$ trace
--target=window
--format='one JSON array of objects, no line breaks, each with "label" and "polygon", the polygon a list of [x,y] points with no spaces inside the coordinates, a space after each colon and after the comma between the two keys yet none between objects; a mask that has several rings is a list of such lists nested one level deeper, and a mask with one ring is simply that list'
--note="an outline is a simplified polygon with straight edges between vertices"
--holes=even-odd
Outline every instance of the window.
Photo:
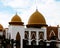
[{"label": "window", "polygon": [[52,30],[51,29],[49,37],[55,36],[55,32]]},{"label": "window", "polygon": [[54,31],[52,29],[49,36],[50,38],[50,40],[56,40],[56,36]]},{"label": "window", "polygon": [[31,31],[31,39],[36,39],[36,32],[35,31]]},{"label": "window", "polygon": [[25,39],[27,39],[29,38],[29,32],[27,31],[25,31],[25,37],[24,35]]},{"label": "window", "polygon": [[44,33],[43,32],[39,32],[39,40],[42,39],[44,39]]}]

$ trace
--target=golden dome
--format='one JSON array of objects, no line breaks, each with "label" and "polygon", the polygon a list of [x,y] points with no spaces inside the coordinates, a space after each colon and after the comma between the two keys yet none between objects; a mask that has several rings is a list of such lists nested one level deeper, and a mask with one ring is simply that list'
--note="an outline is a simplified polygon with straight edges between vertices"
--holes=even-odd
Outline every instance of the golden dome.
[{"label": "golden dome", "polygon": [[11,22],[22,22],[21,18],[16,14],[17,15],[13,16],[13,19],[12,17]]},{"label": "golden dome", "polygon": [[28,22],[27,27],[39,27],[39,28],[43,26],[47,26],[46,23],[44,16],[40,13],[39,12],[37,9],[36,12],[33,13],[30,17]]},{"label": "golden dome", "polygon": [[3,30],[3,27],[0,23],[0,30]]},{"label": "golden dome", "polygon": [[38,10],[32,14],[29,19],[28,24],[46,24],[45,18],[44,18],[42,14],[38,12]]},{"label": "golden dome", "polygon": [[11,20],[12,21],[8,23],[11,25],[23,25],[24,24],[19,16],[17,14],[14,16],[13,17]]}]

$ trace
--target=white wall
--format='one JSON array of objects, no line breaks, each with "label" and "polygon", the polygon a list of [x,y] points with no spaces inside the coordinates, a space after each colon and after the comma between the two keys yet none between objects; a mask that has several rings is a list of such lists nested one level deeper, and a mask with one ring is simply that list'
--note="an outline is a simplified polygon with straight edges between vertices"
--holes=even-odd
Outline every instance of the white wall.
[{"label": "white wall", "polygon": [[17,26],[13,25],[9,25],[9,31],[7,32],[11,33],[11,39],[12,39],[16,40],[16,36],[18,32],[20,33],[21,41],[21,48],[23,48],[22,44],[23,45],[24,34],[25,30],[24,26],[19,26],[15,25]]},{"label": "white wall", "polygon": [[24,31],[24,26],[20,26],[10,25],[9,27],[9,31],[7,32],[11,33],[11,39],[12,39],[16,40],[16,36],[18,32],[19,32],[22,39],[24,38],[24,33],[25,29]]}]

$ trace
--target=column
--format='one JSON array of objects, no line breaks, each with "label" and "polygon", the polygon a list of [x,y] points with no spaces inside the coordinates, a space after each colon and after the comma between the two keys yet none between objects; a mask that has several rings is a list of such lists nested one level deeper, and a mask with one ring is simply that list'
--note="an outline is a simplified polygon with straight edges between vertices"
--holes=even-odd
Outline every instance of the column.
[{"label": "column", "polygon": [[29,31],[29,45],[31,45],[31,31]]},{"label": "column", "polygon": [[36,33],[36,38],[37,44],[38,46],[38,30]]},{"label": "column", "polygon": [[47,40],[47,38],[46,27],[44,30],[44,40]]},{"label": "column", "polygon": [[21,48],[23,48],[23,41],[21,37]]}]

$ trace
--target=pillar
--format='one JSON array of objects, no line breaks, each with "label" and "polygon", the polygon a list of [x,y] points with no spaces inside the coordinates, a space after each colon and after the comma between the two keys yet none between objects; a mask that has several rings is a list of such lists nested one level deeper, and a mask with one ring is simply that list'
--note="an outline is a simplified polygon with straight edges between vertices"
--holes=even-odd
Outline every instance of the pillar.
[{"label": "pillar", "polygon": [[36,33],[36,38],[37,44],[38,46],[38,30]]},{"label": "pillar", "polygon": [[29,30],[29,45],[31,45],[31,32]]}]

